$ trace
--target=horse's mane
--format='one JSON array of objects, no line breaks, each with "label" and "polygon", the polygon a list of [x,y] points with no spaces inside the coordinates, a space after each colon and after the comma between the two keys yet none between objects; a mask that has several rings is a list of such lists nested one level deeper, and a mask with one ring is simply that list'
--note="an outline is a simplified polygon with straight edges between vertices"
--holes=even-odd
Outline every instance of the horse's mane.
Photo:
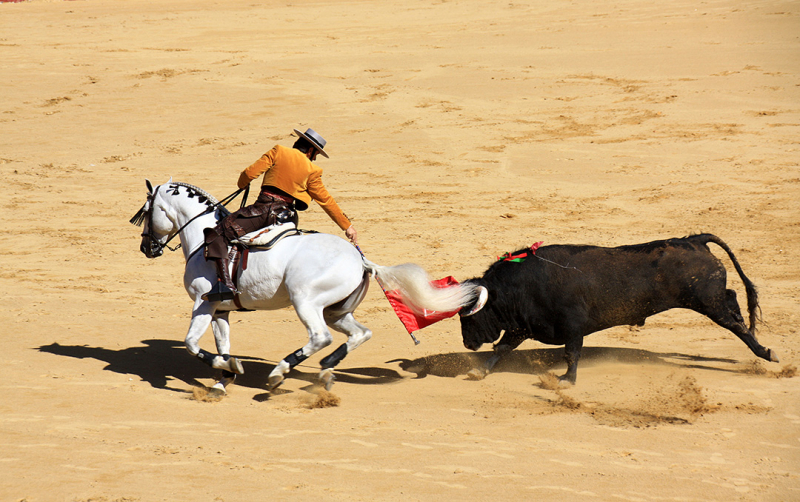
[{"label": "horse's mane", "polygon": [[[205,204],[210,207],[217,206],[220,212],[220,217],[225,217],[229,212],[225,207],[221,205],[215,197],[206,191],[189,183],[179,182],[175,182],[169,181],[169,188],[177,190],[178,187],[183,187],[187,189],[187,195],[191,198],[198,196],[198,201]],[[139,211],[131,218],[130,222],[135,225],[141,226],[146,215],[145,208],[147,204],[146,202]]]},{"label": "horse's mane", "polygon": [[[216,205],[220,203],[214,196],[202,189],[188,183],[182,182],[170,182],[170,187],[177,186],[181,186],[186,188],[190,191],[188,194],[190,198],[195,195],[199,195],[200,197],[199,201],[207,204],[205,205]],[[204,197],[207,200],[203,200]]]}]

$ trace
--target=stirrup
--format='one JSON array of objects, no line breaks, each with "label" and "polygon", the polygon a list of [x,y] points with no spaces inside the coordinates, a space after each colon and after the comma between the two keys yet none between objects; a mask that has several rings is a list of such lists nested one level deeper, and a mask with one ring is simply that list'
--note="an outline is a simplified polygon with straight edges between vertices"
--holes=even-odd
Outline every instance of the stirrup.
[{"label": "stirrup", "polygon": [[230,300],[234,299],[236,293],[232,290],[222,281],[217,281],[210,291],[202,295],[201,298],[207,301],[214,302]]}]

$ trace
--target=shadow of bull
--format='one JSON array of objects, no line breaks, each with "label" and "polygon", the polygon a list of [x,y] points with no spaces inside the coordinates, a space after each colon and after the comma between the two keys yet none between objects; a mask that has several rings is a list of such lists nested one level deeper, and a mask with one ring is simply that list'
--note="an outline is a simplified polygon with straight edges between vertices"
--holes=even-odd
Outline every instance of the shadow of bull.
[{"label": "shadow of bull", "polygon": [[[720,367],[720,364],[737,364],[741,361],[724,358],[705,357],[674,352],[664,353],[631,348],[609,347],[584,347],[581,356],[581,363],[584,367],[609,361],[628,364],[657,364],[676,367],[701,369],[739,373],[747,370]],[[418,379],[429,375],[452,378],[468,374],[472,369],[484,366],[487,359],[492,356],[491,350],[481,352],[461,352],[429,355],[414,360],[404,359],[394,359],[387,363],[398,363],[404,371],[416,374]],[[546,373],[550,371],[562,371],[566,366],[563,347],[542,348],[512,351],[504,356],[493,369],[492,373],[517,373],[534,375]]]}]

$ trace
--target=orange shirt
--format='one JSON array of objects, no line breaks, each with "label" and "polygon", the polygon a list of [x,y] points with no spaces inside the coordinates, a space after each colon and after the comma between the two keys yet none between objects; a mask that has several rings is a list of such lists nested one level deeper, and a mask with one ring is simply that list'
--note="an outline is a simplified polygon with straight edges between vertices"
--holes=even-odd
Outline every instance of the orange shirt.
[{"label": "orange shirt", "polygon": [[241,173],[238,182],[238,187],[243,188],[263,173],[262,186],[273,186],[297,199],[296,205],[299,210],[305,210],[312,199],[316,201],[331,218],[344,231],[352,225],[350,221],[327,190],[321,179],[322,169],[310,161],[305,154],[296,149],[277,145]]}]

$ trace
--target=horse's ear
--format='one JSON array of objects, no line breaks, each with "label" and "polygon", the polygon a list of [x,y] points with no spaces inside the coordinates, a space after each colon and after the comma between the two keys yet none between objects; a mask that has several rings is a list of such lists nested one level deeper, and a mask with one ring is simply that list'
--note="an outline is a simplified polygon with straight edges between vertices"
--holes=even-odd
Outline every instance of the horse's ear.
[{"label": "horse's ear", "polygon": [[146,185],[148,189],[148,193],[151,194],[153,194],[153,187],[149,179],[146,179]]}]

